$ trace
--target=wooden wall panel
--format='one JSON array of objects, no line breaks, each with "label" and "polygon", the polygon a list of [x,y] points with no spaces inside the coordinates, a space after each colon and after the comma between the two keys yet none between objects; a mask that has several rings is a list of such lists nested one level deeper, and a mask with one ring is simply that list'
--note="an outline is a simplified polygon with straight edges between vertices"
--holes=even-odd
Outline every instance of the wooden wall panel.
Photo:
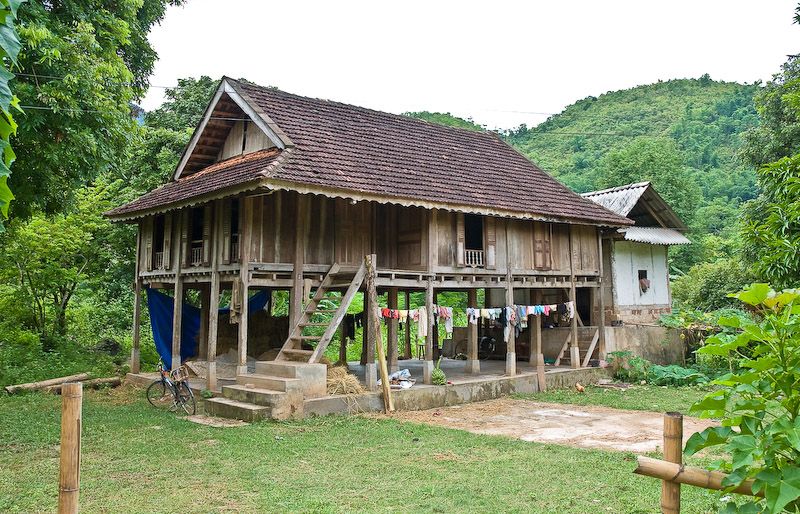
[{"label": "wooden wall panel", "polygon": [[410,207],[405,209],[398,215],[397,226],[397,267],[403,269],[419,269],[426,265],[427,243],[427,231],[426,227],[427,221],[426,211],[422,208]]},{"label": "wooden wall panel", "polygon": [[533,269],[533,244],[531,222],[520,220],[507,220],[508,228],[508,251],[512,269]]},{"label": "wooden wall panel", "polygon": [[297,207],[298,195],[294,193],[280,191],[280,221],[276,219],[275,223],[277,232],[276,239],[280,246],[275,249],[275,261],[281,263],[294,263],[295,238],[298,232],[297,221]]},{"label": "wooden wall panel", "polygon": [[569,273],[570,267],[569,242],[569,226],[564,224],[552,224],[551,241],[552,263],[553,270]]},{"label": "wooden wall panel", "polygon": [[457,219],[462,219],[461,225],[462,235],[461,239],[463,248],[463,214],[440,210],[437,216],[438,237],[437,241],[438,249],[437,261],[433,266],[441,266],[452,267],[458,265],[457,242],[458,234]]},{"label": "wooden wall panel", "polygon": [[576,269],[575,273],[595,273],[599,271],[598,260],[598,245],[597,241],[598,233],[596,227],[583,225],[572,225],[572,237],[573,257]]},{"label": "wooden wall panel", "polygon": [[305,264],[333,264],[334,236],[334,201],[326,197],[311,195],[309,201],[309,226],[305,248]]},{"label": "wooden wall panel", "polygon": [[336,232],[335,245],[335,259],[338,263],[348,265],[359,265],[363,260],[364,256],[371,252],[372,228],[372,206],[367,202],[359,202],[354,205],[343,199],[336,199],[335,216],[335,228]]},{"label": "wooden wall panel", "polygon": [[553,266],[552,224],[544,222],[532,222],[532,240],[533,268],[539,270],[551,270]]}]

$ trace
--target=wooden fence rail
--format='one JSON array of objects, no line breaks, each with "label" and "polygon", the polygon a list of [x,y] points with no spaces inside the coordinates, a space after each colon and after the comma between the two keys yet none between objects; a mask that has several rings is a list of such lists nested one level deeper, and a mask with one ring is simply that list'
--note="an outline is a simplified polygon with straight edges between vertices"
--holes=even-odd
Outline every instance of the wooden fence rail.
[{"label": "wooden fence rail", "polygon": [[[637,455],[637,467],[633,473],[662,480],[661,511],[665,514],[680,514],[680,484],[684,484],[714,490],[729,490],[721,484],[727,476],[726,473],[710,471],[695,467],[688,467],[684,465],[682,460],[683,444],[683,416],[679,413],[669,412],[664,415],[664,460],[655,459]],[[747,480],[739,486],[729,492],[745,495],[763,497],[763,493],[754,494],[752,490],[753,480]]]}]

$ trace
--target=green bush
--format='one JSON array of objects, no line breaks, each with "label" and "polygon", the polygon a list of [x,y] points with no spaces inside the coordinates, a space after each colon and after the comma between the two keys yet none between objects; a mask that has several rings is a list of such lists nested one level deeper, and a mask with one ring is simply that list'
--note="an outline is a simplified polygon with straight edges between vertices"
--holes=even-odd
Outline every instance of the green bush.
[{"label": "green bush", "polygon": [[645,359],[634,355],[628,351],[617,351],[608,353],[609,367],[613,378],[626,382],[639,382],[648,378],[648,373],[651,363]]},{"label": "green bush", "polygon": [[648,371],[648,382],[657,385],[682,386],[699,385],[709,382],[709,377],[697,370],[692,368],[687,368],[677,365],[670,365],[666,366],[656,365],[652,365]]},{"label": "green bush", "polygon": [[754,284],[746,290],[733,296],[754,310],[758,318],[744,321],[738,317],[724,317],[719,320],[722,331],[709,338],[697,354],[735,358],[738,362],[737,369],[716,379],[711,383],[720,387],[690,408],[692,413],[721,420],[720,426],[712,427],[691,436],[686,445],[685,454],[690,456],[707,447],[722,446],[725,458],[710,465],[711,469],[729,473],[721,485],[732,488],[741,485],[745,480],[754,479],[753,492],[764,492],[765,499],[754,498],[743,504],[728,503],[724,512],[798,512],[800,508],[800,390],[797,386],[800,382],[800,290],[775,292],[766,284]]},{"label": "green bush", "polygon": [[718,260],[714,262],[698,264],[694,266],[684,275],[673,280],[671,284],[672,295],[675,306],[685,309],[695,309],[706,312],[728,307],[736,307],[736,303],[729,295],[738,291],[754,280],[752,274],[744,267],[739,259],[729,258]]}]

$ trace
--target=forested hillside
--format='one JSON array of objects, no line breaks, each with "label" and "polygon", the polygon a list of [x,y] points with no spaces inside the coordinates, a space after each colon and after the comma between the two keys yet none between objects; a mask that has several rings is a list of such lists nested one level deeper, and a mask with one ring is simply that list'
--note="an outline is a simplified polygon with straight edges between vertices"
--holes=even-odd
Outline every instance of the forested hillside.
[{"label": "forested hillside", "polygon": [[521,127],[506,134],[507,140],[530,158],[576,191],[584,192],[608,185],[602,175],[604,156],[641,140],[673,140],[685,165],[706,199],[723,197],[744,200],[755,197],[755,175],[753,169],[738,161],[737,154],[743,131],[758,124],[753,99],[757,86],[715,81],[705,76],[699,79],[670,80],[582,99],[534,128]]}]

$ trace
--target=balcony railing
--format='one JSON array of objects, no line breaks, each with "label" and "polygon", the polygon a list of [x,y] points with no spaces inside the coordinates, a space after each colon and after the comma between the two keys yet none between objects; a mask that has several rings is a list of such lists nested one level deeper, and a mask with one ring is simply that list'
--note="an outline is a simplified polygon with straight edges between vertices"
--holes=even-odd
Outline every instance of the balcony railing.
[{"label": "balcony railing", "polygon": [[195,267],[203,265],[203,240],[198,241],[192,241],[192,244],[190,252],[190,265]]},{"label": "balcony railing", "polygon": [[484,250],[465,249],[465,262],[466,266],[477,268],[481,268],[484,267]]},{"label": "balcony railing", "polygon": [[164,252],[162,251],[160,252],[155,252],[154,257],[154,266],[153,264],[154,269],[159,270],[163,270],[166,268],[164,260]]},{"label": "balcony railing", "polygon": [[239,234],[234,232],[231,236],[230,258],[231,262],[238,262],[239,258]]}]

